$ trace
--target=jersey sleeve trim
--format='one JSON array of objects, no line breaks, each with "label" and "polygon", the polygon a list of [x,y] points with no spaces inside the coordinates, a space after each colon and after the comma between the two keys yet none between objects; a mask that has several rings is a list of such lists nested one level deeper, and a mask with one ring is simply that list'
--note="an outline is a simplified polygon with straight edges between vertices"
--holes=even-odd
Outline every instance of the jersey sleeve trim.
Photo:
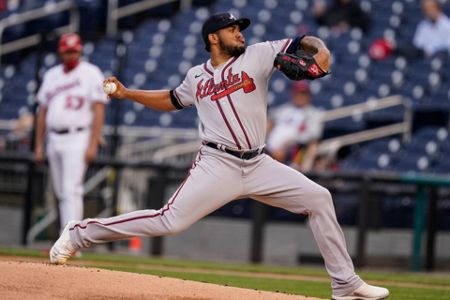
[{"label": "jersey sleeve trim", "polygon": [[184,108],[184,107],[176,94],[175,90],[170,90],[170,95],[171,101],[174,106],[177,110],[180,110]]},{"label": "jersey sleeve trim", "polygon": [[295,53],[299,48],[301,40],[306,36],[304,35],[302,36],[298,36],[292,40],[292,41],[286,51],[286,53]]},{"label": "jersey sleeve trim", "polygon": [[280,52],[285,52],[286,49],[291,42],[293,40],[289,38],[286,42],[285,45],[284,44]]}]

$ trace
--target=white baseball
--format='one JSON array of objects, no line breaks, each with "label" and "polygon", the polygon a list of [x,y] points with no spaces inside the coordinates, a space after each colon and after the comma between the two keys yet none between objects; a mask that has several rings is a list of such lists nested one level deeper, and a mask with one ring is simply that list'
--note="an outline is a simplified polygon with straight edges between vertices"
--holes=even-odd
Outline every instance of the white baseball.
[{"label": "white baseball", "polygon": [[103,85],[103,89],[106,94],[109,95],[115,92],[117,88],[116,84],[113,82],[108,82]]}]

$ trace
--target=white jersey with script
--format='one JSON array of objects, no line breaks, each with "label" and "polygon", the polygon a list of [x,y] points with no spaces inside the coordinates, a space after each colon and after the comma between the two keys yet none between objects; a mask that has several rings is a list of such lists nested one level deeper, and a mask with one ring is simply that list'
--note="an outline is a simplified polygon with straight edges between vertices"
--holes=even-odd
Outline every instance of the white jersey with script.
[{"label": "white jersey with script", "polygon": [[37,95],[40,106],[47,108],[46,118],[46,151],[49,162],[55,193],[59,200],[60,220],[61,229],[69,220],[80,220],[83,216],[83,190],[84,176],[87,166],[85,159],[85,154],[89,144],[91,132],[90,130],[93,117],[92,104],[96,102],[104,103],[108,100],[102,88],[104,76],[98,67],[88,62],[81,62],[69,72],[64,72],[63,65],[58,65],[50,69],[45,73],[42,85]]},{"label": "white jersey with script", "polygon": [[46,127],[52,129],[84,127],[90,126],[92,119],[92,113],[91,106],[93,102],[98,101],[105,103],[107,102],[107,98],[102,88],[102,83],[104,78],[102,73],[98,67],[88,62],[81,62],[76,68],[67,73],[64,72],[63,65],[58,65],[50,69],[45,73],[42,85],[37,95],[37,99],[40,105],[47,107]]},{"label": "white jersey with script", "polygon": [[276,108],[271,114],[271,119],[273,120],[274,126],[267,139],[267,147],[270,151],[282,149],[287,146],[295,144],[307,144],[312,141],[321,139],[323,128],[323,122],[321,121],[323,112],[311,105],[300,107],[295,106],[290,103]]},{"label": "white jersey with script", "polygon": [[195,105],[198,111],[200,136],[202,140],[216,142],[233,149],[244,150],[259,148],[263,146],[265,141],[267,116],[268,83],[271,76],[275,70],[273,62],[277,53],[282,52],[290,45],[291,39],[266,42],[248,46],[244,54],[238,57],[233,57],[221,65],[214,68],[209,60],[204,64],[195,66],[189,70],[184,81],[174,91],[174,95],[181,106],[188,106]]}]

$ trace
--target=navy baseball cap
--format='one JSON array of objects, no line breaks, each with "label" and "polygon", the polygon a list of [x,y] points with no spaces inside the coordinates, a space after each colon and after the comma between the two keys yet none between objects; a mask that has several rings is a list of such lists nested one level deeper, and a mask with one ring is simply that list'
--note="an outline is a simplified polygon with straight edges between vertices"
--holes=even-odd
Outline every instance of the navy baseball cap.
[{"label": "navy baseball cap", "polygon": [[238,19],[232,14],[228,12],[220,12],[222,13],[217,13],[210,16],[204,23],[202,27],[202,36],[205,43],[205,48],[209,53],[210,47],[208,39],[208,35],[217,31],[223,28],[234,25],[238,25],[241,31],[247,28],[250,24],[250,20],[247,18],[242,18]]}]

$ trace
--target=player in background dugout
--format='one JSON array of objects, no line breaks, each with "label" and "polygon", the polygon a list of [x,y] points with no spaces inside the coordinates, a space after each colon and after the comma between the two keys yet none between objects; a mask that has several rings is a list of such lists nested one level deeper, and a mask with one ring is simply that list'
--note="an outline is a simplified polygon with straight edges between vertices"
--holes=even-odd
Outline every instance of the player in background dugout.
[{"label": "player in background dugout", "polygon": [[323,130],[322,113],[319,109],[313,106],[308,82],[304,80],[293,83],[290,102],[273,109],[269,113],[268,127],[267,150],[274,159],[287,164],[303,172],[307,172],[313,170],[319,151],[318,145],[321,138]]},{"label": "player in background dugout", "polygon": [[62,63],[48,70],[44,75],[43,81],[37,95],[39,106],[37,116],[36,143],[34,153],[37,162],[43,162],[46,153],[49,163],[54,191],[59,201],[60,225],[61,231],[70,220],[81,220],[83,216],[84,177],[88,164],[95,158],[101,137],[101,132],[104,121],[104,106],[108,99],[101,88],[104,77],[99,68],[92,64],[81,60],[83,46],[80,37],[76,34],[70,33],[64,35],[59,39],[58,52]]}]

